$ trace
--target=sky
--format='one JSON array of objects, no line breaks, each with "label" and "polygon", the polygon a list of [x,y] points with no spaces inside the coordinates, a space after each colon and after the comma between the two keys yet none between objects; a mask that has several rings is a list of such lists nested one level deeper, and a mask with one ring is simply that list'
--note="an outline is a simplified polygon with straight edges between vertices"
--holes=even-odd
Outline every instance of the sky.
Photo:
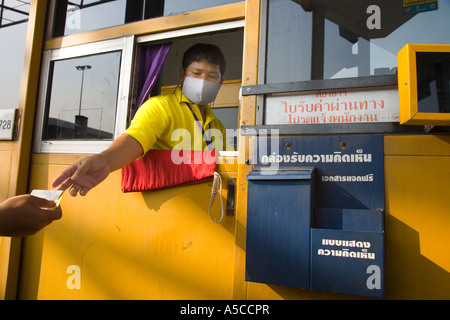
[{"label": "sky", "polygon": [[24,56],[27,23],[23,23],[21,24],[0,29],[0,41],[1,45],[0,54],[0,109],[12,109],[17,108],[19,95],[20,85]]}]

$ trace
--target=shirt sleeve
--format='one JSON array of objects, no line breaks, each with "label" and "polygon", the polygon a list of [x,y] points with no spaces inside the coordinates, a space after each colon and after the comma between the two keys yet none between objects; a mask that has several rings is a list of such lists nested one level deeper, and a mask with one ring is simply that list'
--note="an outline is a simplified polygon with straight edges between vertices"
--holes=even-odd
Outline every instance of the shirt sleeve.
[{"label": "shirt sleeve", "polygon": [[139,108],[132,121],[129,128],[124,132],[136,139],[141,145],[145,153],[150,150],[159,137],[162,135],[169,121],[169,116],[166,111],[162,102],[156,99],[149,99]]}]

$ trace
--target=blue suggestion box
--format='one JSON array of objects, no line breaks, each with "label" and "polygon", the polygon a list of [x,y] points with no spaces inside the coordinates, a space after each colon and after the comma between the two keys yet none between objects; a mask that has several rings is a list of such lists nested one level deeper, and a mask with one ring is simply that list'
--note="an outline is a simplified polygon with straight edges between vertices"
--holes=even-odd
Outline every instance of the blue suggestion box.
[{"label": "blue suggestion box", "polygon": [[382,135],[348,135],[344,136],[325,136],[278,138],[258,138],[255,145],[255,166],[248,175],[246,265],[246,280],[256,282],[308,289],[383,298],[384,294],[384,163]]}]

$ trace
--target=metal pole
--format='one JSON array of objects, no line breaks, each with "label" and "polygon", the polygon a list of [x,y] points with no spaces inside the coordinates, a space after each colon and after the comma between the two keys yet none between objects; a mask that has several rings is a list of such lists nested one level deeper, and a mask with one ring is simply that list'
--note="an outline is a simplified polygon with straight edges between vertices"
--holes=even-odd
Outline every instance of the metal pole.
[{"label": "metal pole", "polygon": [[76,66],[76,69],[82,71],[82,76],[80,92],[79,110],[79,114],[77,115],[81,115],[82,97],[83,90],[84,76],[84,71],[87,70],[91,69],[91,66],[89,65],[84,65],[80,66]]}]

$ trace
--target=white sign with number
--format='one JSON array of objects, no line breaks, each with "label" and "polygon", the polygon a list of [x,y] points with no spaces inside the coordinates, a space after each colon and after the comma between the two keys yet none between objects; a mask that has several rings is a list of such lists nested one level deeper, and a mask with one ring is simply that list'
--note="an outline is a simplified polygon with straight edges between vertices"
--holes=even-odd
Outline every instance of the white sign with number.
[{"label": "white sign with number", "polygon": [[14,126],[16,111],[16,109],[0,109],[0,140],[12,140],[13,138]]}]

